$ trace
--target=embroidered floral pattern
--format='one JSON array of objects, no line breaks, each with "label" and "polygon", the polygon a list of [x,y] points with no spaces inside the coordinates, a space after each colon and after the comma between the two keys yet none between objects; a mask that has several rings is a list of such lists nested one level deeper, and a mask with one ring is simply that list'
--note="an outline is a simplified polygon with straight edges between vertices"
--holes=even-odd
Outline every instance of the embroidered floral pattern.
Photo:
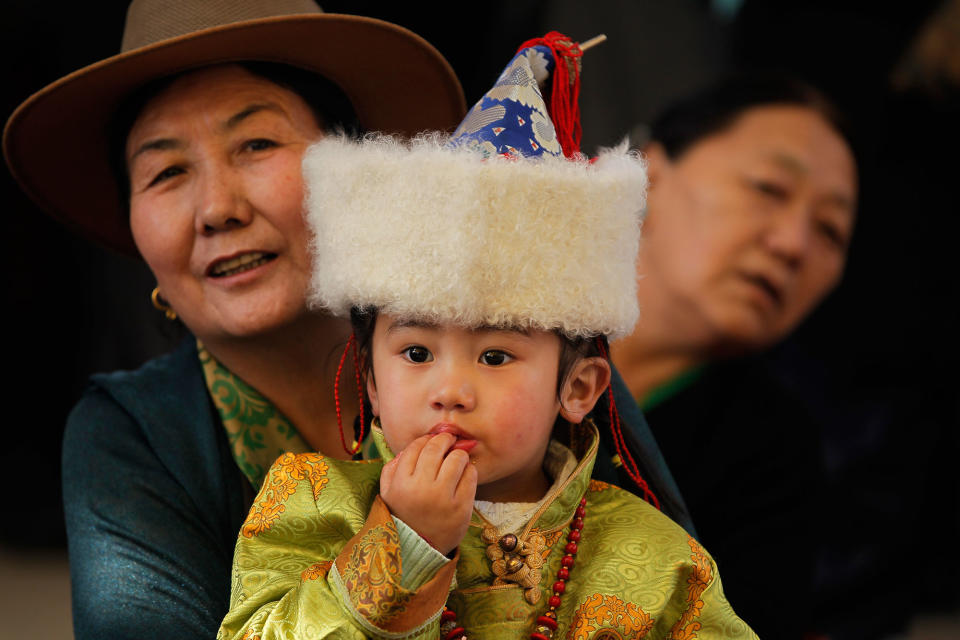
[{"label": "embroidered floral pattern", "polygon": [[277,410],[269,400],[218,362],[198,340],[197,348],[207,388],[224,426],[235,462],[254,487],[261,487],[267,470],[277,457],[285,452],[302,453],[310,450],[291,422]]},{"label": "embroidered floral pattern", "polygon": [[687,540],[692,552],[693,568],[687,580],[687,608],[672,628],[669,636],[670,640],[692,640],[697,637],[697,633],[702,625],[696,621],[700,616],[704,605],[701,596],[711,580],[712,571],[709,559],[702,547],[692,538],[692,537]]},{"label": "embroidered floral pattern", "polygon": [[[624,639],[628,638],[633,639],[641,638],[647,634],[653,626],[653,619],[635,604],[625,602],[614,596],[595,593],[587,598],[573,615],[570,631],[567,636],[568,640],[585,640],[589,638]],[[599,635],[593,635],[599,631]]]},{"label": "embroidered floral pattern", "polygon": [[606,490],[611,489],[613,485],[599,480],[591,479],[589,482],[589,486],[588,490],[591,492],[597,492]]},{"label": "embroidered floral pattern", "polygon": [[332,561],[324,561],[322,562],[315,563],[306,569],[301,573],[301,581],[315,580],[326,577],[333,563]]},{"label": "embroidered floral pattern", "polygon": [[350,557],[342,574],[343,582],[356,612],[378,626],[383,626],[391,619],[405,611],[407,602],[412,598],[413,593],[404,589],[399,585],[398,578],[401,574],[401,558],[398,538],[395,530],[391,530],[382,524],[369,530],[351,550]]},{"label": "embroidered floral pattern", "polygon": [[558,529],[548,533],[545,533],[535,528],[532,531],[543,535],[545,543],[542,554],[544,562],[551,551],[553,546],[559,541],[564,534],[564,529]]},{"label": "embroidered floral pattern", "polygon": [[323,488],[328,482],[326,475],[328,467],[322,455],[314,453],[300,454],[286,453],[275,462],[262,487],[241,530],[242,535],[248,538],[258,535],[269,529],[285,510],[285,502],[294,492],[298,483],[305,479],[310,479],[314,500],[318,498]]},{"label": "embroidered floral pattern", "polygon": [[255,632],[254,628],[249,628],[242,638],[242,640],[261,640],[261,636]]}]

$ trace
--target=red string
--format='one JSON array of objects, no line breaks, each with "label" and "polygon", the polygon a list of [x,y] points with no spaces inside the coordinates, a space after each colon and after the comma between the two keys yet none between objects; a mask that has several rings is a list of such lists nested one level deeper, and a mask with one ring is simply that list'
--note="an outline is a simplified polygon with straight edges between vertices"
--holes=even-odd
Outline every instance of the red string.
[{"label": "red string", "polygon": [[[610,425],[616,450],[627,474],[641,491],[645,500],[660,510],[660,504],[657,498],[641,475],[638,467],[627,446],[622,431],[619,414],[614,399],[612,385],[608,385],[607,391],[609,398],[609,407]],[[601,336],[596,339],[599,351],[602,357],[609,361],[609,357]]]},{"label": "red string", "polygon": [[355,336],[352,332],[351,336],[353,347],[353,358],[355,369],[355,376],[357,388],[358,404],[359,409],[360,427],[357,449],[359,451],[365,435],[364,397],[361,382],[361,378],[359,356],[359,346]]},{"label": "red string", "polygon": [[[337,420],[337,424],[341,442],[344,450],[348,455],[352,456],[359,452],[364,435],[364,425],[363,402],[362,391],[360,385],[359,360],[355,335],[351,333],[339,362],[336,374],[334,391],[335,399],[335,405]],[[361,425],[360,430],[360,436],[355,446],[348,447],[345,441],[343,430],[339,389],[342,370],[348,353],[353,346],[353,356],[355,367],[359,400]]]},{"label": "red string", "polygon": [[541,44],[551,49],[554,59],[554,68],[550,93],[549,115],[554,125],[563,153],[568,158],[580,151],[582,132],[579,104],[580,78],[582,52],[579,45],[567,36],[556,31],[551,31],[541,38],[532,39],[523,43],[517,51]]}]

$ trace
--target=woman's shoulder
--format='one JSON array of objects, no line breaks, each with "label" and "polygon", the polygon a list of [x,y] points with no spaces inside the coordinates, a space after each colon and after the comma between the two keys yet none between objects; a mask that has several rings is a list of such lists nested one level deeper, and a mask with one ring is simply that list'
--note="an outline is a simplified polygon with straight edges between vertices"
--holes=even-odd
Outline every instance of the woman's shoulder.
[{"label": "woman's shoulder", "polygon": [[185,416],[190,416],[191,423],[209,414],[209,402],[193,339],[186,340],[173,352],[154,358],[135,370],[118,371],[93,375],[85,391],[68,418],[68,430],[94,428],[107,422],[128,422],[144,428],[166,424],[180,424]]},{"label": "woman's shoulder", "polygon": [[[191,339],[172,352],[150,361],[135,371],[123,371],[93,376],[86,391],[69,416],[64,437],[64,469],[71,466],[71,458],[86,458],[122,464],[129,460],[149,459],[189,485],[187,480],[222,474],[231,464],[224,431],[207,392],[194,343]],[[206,488],[209,481],[200,484]]]},{"label": "woman's shoulder", "polygon": [[202,392],[202,372],[197,353],[195,340],[191,337],[184,340],[174,351],[151,359],[135,370],[123,370],[92,375],[90,385],[82,400],[89,396],[97,396],[91,391],[100,390],[105,392],[121,405],[140,402],[148,400],[161,401],[167,396],[174,393],[182,394],[184,390],[195,390],[199,383]]}]

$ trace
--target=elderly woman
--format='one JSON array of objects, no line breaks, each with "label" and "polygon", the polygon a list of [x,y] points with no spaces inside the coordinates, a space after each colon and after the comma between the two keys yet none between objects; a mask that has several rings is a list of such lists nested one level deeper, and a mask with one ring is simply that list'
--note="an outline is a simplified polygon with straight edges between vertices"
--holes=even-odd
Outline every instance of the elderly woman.
[{"label": "elderly woman", "polygon": [[[26,101],[8,121],[4,141],[7,163],[27,193],[54,216],[104,245],[144,258],[157,280],[152,300],[171,317],[178,317],[194,336],[173,353],[150,362],[137,371],[97,376],[70,417],[64,442],[64,492],[77,638],[143,638],[171,627],[178,637],[212,638],[227,607],[232,552],[236,535],[267,468],[280,453],[314,451],[341,458],[355,455],[356,394],[341,380],[342,396],[334,399],[335,380],[354,378],[351,359],[336,357],[351,333],[343,322],[305,310],[310,261],[302,213],[301,155],[308,144],[329,129],[357,122],[363,129],[405,133],[453,127],[464,115],[464,98],[454,74],[435,49],[402,27],[362,17],[322,14],[311,0],[249,0],[227,4],[184,0],[135,0],[130,7],[121,53],[61,79]],[[664,512],[691,529],[684,505],[642,418],[631,401],[621,409],[625,439]],[[614,443],[606,442],[607,457],[597,474],[615,482],[620,474],[610,463]]]},{"label": "elderly woman", "polygon": [[[121,53],[64,77],[27,100],[8,121],[4,142],[9,166],[26,191],[50,213],[102,244],[144,258],[158,281],[153,301],[181,320],[197,339],[135,371],[98,376],[70,416],[64,443],[64,491],[77,638],[151,637],[175,620],[177,637],[212,638],[227,607],[230,563],[236,534],[265,470],[280,452],[316,450],[340,457],[352,456],[356,393],[336,404],[332,393],[338,362],[334,355],[350,334],[346,324],[305,310],[305,292],[311,271],[301,207],[300,159],[304,149],[327,129],[356,120],[361,127],[407,133],[455,126],[465,111],[458,79],[440,54],[418,36],[398,26],[362,17],[322,14],[311,0],[280,0],[225,3],[136,0],[129,9]],[[342,412],[349,433],[341,435],[335,427]]]},{"label": "elderly woman", "polygon": [[[818,530],[817,492],[821,480],[818,426],[754,354],[787,336],[840,281],[854,224],[858,171],[835,110],[815,89],[778,78],[737,78],[678,104],[655,122],[647,149],[650,185],[637,292],[643,316],[633,335],[614,346],[613,359],[634,396],[639,400],[690,509],[702,541],[710,548],[724,574],[724,586],[731,602],[761,637],[798,637],[809,622]],[[770,570],[789,549],[792,579],[770,585]]]}]

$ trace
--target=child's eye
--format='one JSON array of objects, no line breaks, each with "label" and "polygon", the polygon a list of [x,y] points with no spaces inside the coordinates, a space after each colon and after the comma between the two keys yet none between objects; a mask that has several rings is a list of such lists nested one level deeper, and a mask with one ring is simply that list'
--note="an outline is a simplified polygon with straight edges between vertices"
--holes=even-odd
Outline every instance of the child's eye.
[{"label": "child's eye", "polygon": [[409,361],[415,363],[425,363],[433,360],[433,356],[427,348],[420,346],[412,346],[403,350],[402,355]]},{"label": "child's eye", "polygon": [[480,358],[481,363],[491,366],[499,366],[505,364],[514,358],[508,354],[499,350],[488,350],[483,353]]}]

